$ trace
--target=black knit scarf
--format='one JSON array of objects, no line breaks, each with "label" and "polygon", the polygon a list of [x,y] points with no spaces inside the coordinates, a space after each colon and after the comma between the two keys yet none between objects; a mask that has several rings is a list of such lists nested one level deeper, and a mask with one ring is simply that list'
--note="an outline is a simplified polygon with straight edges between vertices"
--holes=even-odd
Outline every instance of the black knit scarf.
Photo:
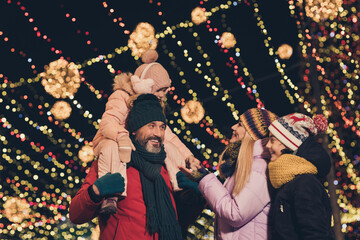
[{"label": "black knit scarf", "polygon": [[228,145],[224,151],[222,158],[222,160],[225,160],[225,162],[221,164],[220,168],[221,173],[223,174],[225,178],[232,176],[235,170],[238,156],[240,147],[241,145],[241,141],[237,141]]},{"label": "black knit scarf", "polygon": [[167,185],[161,174],[161,168],[166,157],[166,154],[162,146],[160,153],[151,153],[147,151],[132,137],[132,140],[137,150],[132,152],[130,165],[139,170],[144,200],[146,208],[146,214],[147,222],[146,227],[151,234],[158,232],[160,240],[182,240],[180,226],[176,218],[176,214]]}]

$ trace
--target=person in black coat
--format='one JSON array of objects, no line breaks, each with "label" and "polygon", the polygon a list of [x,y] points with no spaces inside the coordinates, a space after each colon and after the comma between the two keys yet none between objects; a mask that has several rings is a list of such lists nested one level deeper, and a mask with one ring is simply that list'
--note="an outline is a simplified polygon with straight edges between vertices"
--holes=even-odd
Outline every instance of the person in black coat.
[{"label": "person in black coat", "polygon": [[271,239],[278,240],[286,239],[297,240],[304,239],[328,240],[335,239],[331,227],[331,221],[332,211],[328,194],[319,179],[326,177],[330,169],[331,165],[330,157],[322,146],[312,137],[321,132],[325,132],[327,128],[327,119],[322,115],[315,115],[313,119],[301,113],[293,113],[278,119],[271,124],[269,128],[270,132],[270,139],[266,146],[269,150],[271,154],[271,160],[268,165],[270,182],[275,189],[275,197],[273,198],[270,215],[269,226]]}]

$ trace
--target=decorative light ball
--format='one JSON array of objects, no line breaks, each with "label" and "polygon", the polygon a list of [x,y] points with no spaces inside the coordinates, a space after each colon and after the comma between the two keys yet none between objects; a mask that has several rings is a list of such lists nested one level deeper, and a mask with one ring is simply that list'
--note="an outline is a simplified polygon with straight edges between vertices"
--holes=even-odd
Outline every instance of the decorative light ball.
[{"label": "decorative light ball", "polygon": [[93,160],[94,158],[94,154],[93,149],[92,147],[88,145],[84,145],[80,150],[78,153],[78,156],[80,160],[86,163],[87,162],[89,162]]},{"label": "decorative light ball", "polygon": [[283,59],[288,59],[292,56],[293,52],[293,48],[290,45],[286,44],[282,44],[278,49],[278,51],[277,49],[280,58]]},{"label": "decorative light ball", "polygon": [[155,31],[154,27],[150,24],[146,22],[141,22],[136,26],[135,30],[131,33],[128,41],[128,45],[131,50],[133,55],[139,57],[146,51],[150,49],[156,49],[158,42],[158,41],[155,37]]},{"label": "decorative light ball", "polygon": [[95,228],[94,227],[91,235],[90,238],[92,240],[99,240],[100,238],[100,229],[98,224]]},{"label": "decorative light ball", "polygon": [[[307,16],[311,18],[316,22],[318,22],[337,17],[339,10],[342,6],[343,2],[343,0],[305,0],[305,12]],[[303,0],[298,0],[297,3],[298,7],[303,7]]]},{"label": "decorative light ball", "polygon": [[196,8],[192,10],[191,14],[192,22],[197,25],[198,25],[206,21],[207,19],[206,13],[203,8],[199,7],[196,7]]},{"label": "decorative light ball", "polygon": [[72,97],[77,91],[80,86],[81,81],[81,77],[77,67],[72,61],[70,63],[63,59],[59,59],[52,62],[44,67],[45,71],[40,74],[42,78],[41,84],[44,86],[46,92],[56,98],[61,98]]},{"label": "decorative light ball", "polygon": [[186,102],[184,106],[181,109],[181,115],[184,121],[190,124],[191,123],[195,123],[195,124],[199,123],[204,116],[205,115],[205,111],[203,107],[200,102],[192,100],[191,100],[187,102]]},{"label": "decorative light ball", "polygon": [[7,219],[12,222],[17,223],[21,223],[24,219],[29,218],[30,212],[30,206],[25,199],[21,199],[17,197],[13,198],[14,197],[10,197],[3,205],[4,209],[4,214]]},{"label": "decorative light ball", "polygon": [[221,37],[220,39],[222,46],[228,49],[234,47],[236,43],[236,39],[234,35],[232,33],[228,32],[224,32]]},{"label": "decorative light ball", "polygon": [[66,119],[71,115],[72,109],[69,103],[65,101],[57,101],[53,106],[50,111],[54,116],[54,118],[58,120],[62,120]]}]

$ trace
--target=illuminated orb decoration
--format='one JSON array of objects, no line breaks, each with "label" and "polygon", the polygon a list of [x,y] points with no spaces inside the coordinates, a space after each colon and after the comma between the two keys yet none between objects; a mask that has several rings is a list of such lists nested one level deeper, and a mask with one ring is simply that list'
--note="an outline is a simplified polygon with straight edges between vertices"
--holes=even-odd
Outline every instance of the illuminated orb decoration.
[{"label": "illuminated orb decoration", "polygon": [[92,240],[99,240],[100,238],[100,229],[98,224],[95,228],[94,227],[90,238]]},{"label": "illuminated orb decoration", "polygon": [[204,108],[203,107],[200,102],[192,100],[189,100],[181,109],[181,115],[184,121],[190,124],[191,123],[195,123],[195,124],[199,123],[204,116],[205,112]]},{"label": "illuminated orb decoration", "polygon": [[59,59],[52,62],[44,67],[45,71],[40,74],[42,78],[41,84],[44,86],[46,92],[56,98],[61,98],[72,97],[77,91],[80,86],[81,78],[80,74],[76,65],[72,62],[68,63],[65,59]]},{"label": "illuminated orb decoration", "polygon": [[224,32],[221,37],[220,39],[222,46],[228,49],[234,47],[236,43],[236,39],[234,35],[232,33],[228,32]]},{"label": "illuminated orb decoration", "polygon": [[4,214],[7,219],[12,222],[17,223],[21,223],[24,219],[29,218],[30,212],[30,206],[25,199],[15,198],[10,197],[3,205],[4,209]]},{"label": "illuminated orb decoration", "polygon": [[283,59],[288,59],[292,56],[293,52],[293,48],[290,45],[286,44],[282,44],[278,49],[278,51],[277,49],[280,58]]},{"label": "illuminated orb decoration", "polygon": [[196,8],[192,10],[191,14],[192,22],[197,25],[198,25],[206,21],[207,19],[206,12],[202,9],[204,8],[197,7]]},{"label": "illuminated orb decoration", "polygon": [[128,41],[128,45],[131,50],[133,55],[139,57],[146,51],[150,49],[156,49],[158,42],[158,41],[155,37],[155,31],[154,27],[150,24],[145,22],[142,22],[137,25],[135,29],[130,35],[130,37]]},{"label": "illuminated orb decoration", "polygon": [[72,109],[69,103],[65,101],[57,101],[53,106],[50,111],[53,115],[55,119],[59,120],[63,120],[68,118],[71,115]]},{"label": "illuminated orb decoration", "polygon": [[[305,11],[307,16],[311,18],[316,22],[318,22],[326,20],[330,18],[334,18],[337,16],[339,11],[342,6],[343,2],[343,0],[305,0]],[[299,7],[303,7],[303,0],[299,0],[297,3]]]},{"label": "illuminated orb decoration", "polygon": [[89,162],[93,160],[94,158],[94,154],[93,149],[92,147],[88,145],[84,145],[80,150],[78,153],[78,156],[80,160],[86,163],[87,162]]}]

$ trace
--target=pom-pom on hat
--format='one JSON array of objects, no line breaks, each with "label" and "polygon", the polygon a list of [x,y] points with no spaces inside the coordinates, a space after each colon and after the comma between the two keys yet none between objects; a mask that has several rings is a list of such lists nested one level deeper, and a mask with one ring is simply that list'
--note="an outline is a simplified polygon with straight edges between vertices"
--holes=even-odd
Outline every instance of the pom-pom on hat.
[{"label": "pom-pom on hat", "polygon": [[148,50],[143,54],[141,58],[144,63],[138,67],[135,71],[134,75],[130,78],[133,86],[134,91],[139,94],[142,93],[154,93],[162,88],[169,88],[171,85],[171,81],[168,73],[162,65],[156,61],[158,58],[158,53],[154,50]]},{"label": "pom-pom on hat", "polygon": [[141,94],[133,101],[132,106],[128,114],[126,121],[126,126],[130,133],[132,133],[139,129],[143,126],[151,122],[156,121],[163,121],[166,125],[166,119],[164,114],[163,109],[158,99],[155,95],[151,94]]},{"label": "pom-pom on hat", "polygon": [[271,123],[269,129],[272,134],[287,147],[295,152],[303,142],[311,135],[313,136],[326,131],[328,124],[327,120],[324,115],[316,115],[312,118],[306,115],[299,113],[293,113],[282,117]]},{"label": "pom-pom on hat", "polygon": [[253,108],[249,109],[243,113],[240,117],[240,121],[253,140],[256,140],[264,138],[268,136],[269,132],[268,127],[271,123],[272,122],[278,118],[278,116],[273,113],[272,112],[265,109]]}]

